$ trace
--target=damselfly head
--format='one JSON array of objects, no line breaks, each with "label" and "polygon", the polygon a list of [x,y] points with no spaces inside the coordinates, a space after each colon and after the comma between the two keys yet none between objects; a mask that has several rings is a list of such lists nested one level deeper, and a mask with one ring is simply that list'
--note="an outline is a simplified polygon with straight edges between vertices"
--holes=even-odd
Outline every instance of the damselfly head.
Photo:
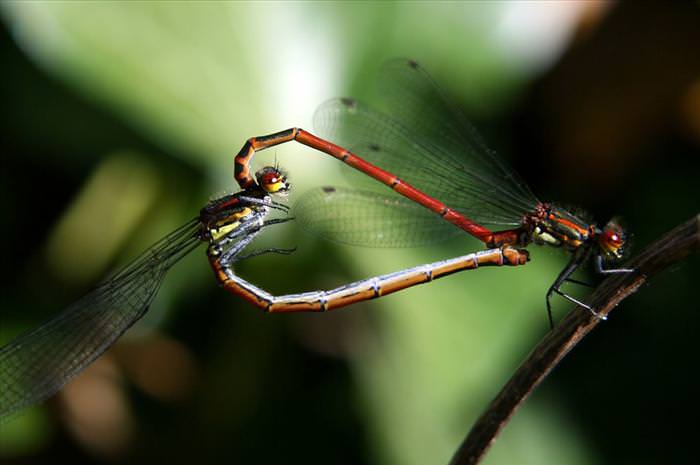
[{"label": "damselfly head", "polygon": [[626,250],[627,242],[627,235],[624,228],[621,224],[619,219],[613,218],[604,227],[598,237],[598,243],[600,248],[603,253],[603,257],[609,260],[617,260],[623,258]]},{"label": "damselfly head", "polygon": [[268,166],[264,167],[256,173],[256,179],[259,186],[268,193],[273,194],[287,194],[291,187],[291,185],[287,180],[287,176],[277,167]]}]

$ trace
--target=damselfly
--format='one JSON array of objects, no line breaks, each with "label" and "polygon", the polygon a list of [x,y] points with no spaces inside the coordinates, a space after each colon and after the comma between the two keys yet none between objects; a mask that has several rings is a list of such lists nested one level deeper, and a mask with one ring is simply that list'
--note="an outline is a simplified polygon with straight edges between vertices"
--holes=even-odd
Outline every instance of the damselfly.
[{"label": "damselfly", "polygon": [[[503,251],[499,264],[515,265],[525,263],[530,257],[524,247],[531,243],[566,248],[573,256],[546,292],[546,302],[550,325],[553,326],[550,298],[555,293],[597,315],[591,307],[561,291],[563,282],[584,283],[570,278],[578,267],[593,256],[596,271],[602,274],[633,272],[631,269],[607,267],[622,259],[626,241],[625,231],[614,218],[602,228],[581,217],[553,204],[539,201],[515,172],[486,146],[457,109],[453,107],[427,73],[414,61],[401,59],[389,62],[384,68],[381,93],[385,112],[376,111],[350,98],[332,99],[317,110],[314,123],[322,135],[338,144],[320,138],[300,128],[293,128],[267,136],[250,139],[235,158],[235,177],[242,188],[254,183],[249,166],[255,151],[293,140],[332,156],[384,184],[405,198],[371,192],[324,187],[299,201],[295,214],[302,223],[333,240],[356,244],[378,246],[414,245],[431,241],[462,229],[494,249]],[[456,259],[466,268],[476,266],[472,254]],[[419,204],[433,214],[417,214],[414,204]],[[431,280],[429,267],[424,280]]]},{"label": "damselfly", "polygon": [[265,253],[288,253],[292,250],[268,248],[242,255],[242,251],[266,226],[287,221],[292,218],[265,219],[272,209],[288,212],[288,206],[272,200],[272,195],[283,194],[290,188],[285,177],[276,167],[265,167],[257,173],[256,180],[242,191],[210,201],[201,211],[199,216],[189,221],[154,244],[133,261],[100,284],[96,288],[53,318],[32,331],[18,337],[0,349],[0,418],[11,414],[19,409],[41,401],[54,394],[102,354],[128,329],[146,313],[169,269],[182,258],[203,242],[208,244],[207,254],[219,280],[227,287],[238,286],[243,290],[249,283],[233,274],[233,265],[240,260]]}]

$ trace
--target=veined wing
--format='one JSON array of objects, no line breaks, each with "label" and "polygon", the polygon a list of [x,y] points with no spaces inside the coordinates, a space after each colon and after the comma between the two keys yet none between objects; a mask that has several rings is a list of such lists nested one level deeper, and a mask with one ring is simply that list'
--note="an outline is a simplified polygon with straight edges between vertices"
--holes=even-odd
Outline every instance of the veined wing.
[{"label": "veined wing", "polygon": [[383,194],[375,192],[335,187],[323,187],[306,192],[293,207],[296,221],[312,233],[329,240],[348,244],[375,247],[405,247],[431,244],[459,234],[459,230],[416,203],[392,193]]},{"label": "veined wing", "polygon": [[387,63],[382,73],[381,94],[387,113],[374,110],[352,99],[336,99],[325,103],[317,110],[314,120],[315,127],[322,136],[347,148],[374,164],[394,174],[471,219],[486,225],[518,225],[524,212],[532,210],[538,201],[513,170],[488,149],[458,110],[451,106],[426,72],[415,63],[407,60],[397,60]]},{"label": "veined wing", "polygon": [[146,313],[167,271],[200,243],[197,233],[200,224],[195,218],[156,243],[132,262],[59,314],[36,329],[21,336],[0,348],[0,418],[7,416],[21,408],[41,401],[55,393],[103,353],[130,327]]}]

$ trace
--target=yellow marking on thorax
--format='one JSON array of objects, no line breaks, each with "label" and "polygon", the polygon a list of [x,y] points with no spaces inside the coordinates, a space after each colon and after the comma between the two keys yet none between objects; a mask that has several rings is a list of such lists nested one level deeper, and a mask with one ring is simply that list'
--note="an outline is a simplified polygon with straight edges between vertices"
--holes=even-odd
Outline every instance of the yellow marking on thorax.
[{"label": "yellow marking on thorax", "polygon": [[211,228],[210,231],[211,236],[214,240],[218,240],[222,237],[225,236],[240,226],[240,220],[251,214],[254,211],[250,208],[246,207],[239,212],[234,213],[216,223],[217,227]]},{"label": "yellow marking on thorax", "polygon": [[560,245],[561,241],[549,233],[545,231],[538,227],[534,231],[534,236],[538,239],[543,243],[555,246]]}]

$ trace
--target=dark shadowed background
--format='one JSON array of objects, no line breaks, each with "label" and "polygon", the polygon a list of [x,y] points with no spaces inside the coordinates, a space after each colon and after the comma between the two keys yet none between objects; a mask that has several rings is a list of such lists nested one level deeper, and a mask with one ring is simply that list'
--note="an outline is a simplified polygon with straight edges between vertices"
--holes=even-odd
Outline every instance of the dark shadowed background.
[{"label": "dark shadowed background", "polygon": [[[374,73],[384,60],[397,56],[414,58],[427,68],[493,147],[518,170],[539,198],[581,206],[602,222],[617,214],[625,219],[637,249],[698,212],[700,128],[700,7],[689,2],[601,4],[596,2],[428,3],[24,3],[4,2],[0,35],[0,121],[2,237],[0,344],[50,317],[91,288],[101,277],[198,212],[210,196],[234,189],[232,158],[247,138],[295,126],[310,128],[314,108],[328,98],[347,94],[371,100]],[[264,315],[217,287],[201,248],[172,270],[148,315],[87,371],[49,401],[0,426],[0,464],[165,463],[445,464],[475,418],[547,329],[543,294],[567,259],[563,251],[532,248],[533,261],[525,268],[472,271],[379,300],[323,315]],[[695,464],[698,322],[698,256],[660,277],[631,298],[566,359],[506,429],[485,461],[490,464]],[[292,224],[266,231],[259,244],[299,248],[292,257],[260,257],[236,267],[248,279],[276,293],[330,288],[350,281],[479,249],[479,243],[466,237],[427,248],[387,250],[353,248],[319,241]],[[316,186],[345,182],[342,165],[303,147],[288,145],[258,155],[257,166],[277,159],[288,171],[297,195]],[[556,300],[558,318],[570,307]]]}]

